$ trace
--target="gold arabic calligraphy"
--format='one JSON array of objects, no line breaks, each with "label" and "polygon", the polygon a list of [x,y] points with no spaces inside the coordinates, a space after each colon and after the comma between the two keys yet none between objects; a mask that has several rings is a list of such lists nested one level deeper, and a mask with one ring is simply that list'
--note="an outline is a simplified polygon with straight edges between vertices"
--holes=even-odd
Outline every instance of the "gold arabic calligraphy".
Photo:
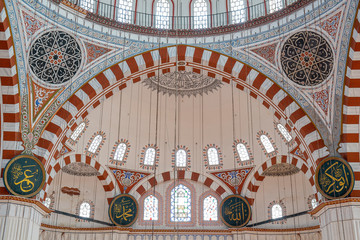
[{"label": "gold arabic calligraphy", "polygon": [[334,193],[334,191],[337,193],[341,192],[345,187],[346,189],[348,185],[349,187],[349,182],[347,172],[345,168],[345,165],[338,162],[336,162],[332,164],[322,173],[320,173],[319,180],[321,185],[326,193],[329,194]]},{"label": "gold arabic calligraphy", "polygon": [[19,186],[21,191],[25,193],[33,190],[35,186],[35,182],[37,181],[36,177],[39,173],[38,169],[30,169],[36,167],[36,165],[28,165],[22,166],[19,164],[15,164],[15,165],[12,170],[13,181],[14,185]]},{"label": "gold arabic calligraphy", "polygon": [[114,212],[115,218],[119,219],[123,219],[125,221],[131,221],[131,217],[135,214],[133,212],[134,204],[133,202],[129,200],[121,199],[120,203],[116,204],[114,204]]},{"label": "gold arabic calligraphy", "polygon": [[230,221],[245,221],[244,203],[231,200],[230,200],[228,205],[226,206],[224,210],[224,214],[227,216]]}]

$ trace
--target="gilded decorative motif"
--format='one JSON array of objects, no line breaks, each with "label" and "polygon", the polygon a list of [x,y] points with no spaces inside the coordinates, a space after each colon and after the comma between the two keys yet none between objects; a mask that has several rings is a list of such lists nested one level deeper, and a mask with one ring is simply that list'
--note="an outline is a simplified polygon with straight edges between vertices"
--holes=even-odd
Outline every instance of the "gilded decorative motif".
[{"label": "gilded decorative motif", "polygon": [[311,31],[302,31],[294,34],[287,39],[281,50],[281,65],[284,72],[290,80],[302,86],[315,86],[325,81],[329,76],[333,68],[334,60],[334,54],[328,42],[323,37],[316,33]]},{"label": "gilded decorative motif", "polygon": [[231,195],[227,197],[222,201],[220,209],[221,213],[220,215],[223,222],[229,227],[237,227],[239,228],[245,226],[250,221],[251,215],[251,209],[249,204],[247,200],[241,196],[239,195]]},{"label": "gilded decorative motif", "polygon": [[6,188],[11,194],[19,196],[28,197],[33,197],[42,189],[46,179],[45,170],[43,165],[38,159],[33,156],[27,155],[19,155],[10,160],[6,166],[4,172],[4,181]]},{"label": "gilded decorative motif", "polygon": [[136,200],[130,195],[126,194],[122,194],[115,197],[110,204],[109,209],[109,216],[111,220],[115,225],[123,227],[127,227],[131,225],[136,221],[138,213],[138,205]]},{"label": "gilded decorative motif", "polygon": [[330,199],[335,199],[347,197],[352,191],[354,186],[354,175],[353,171],[351,167],[346,160],[340,158],[334,157],[330,157],[325,159],[318,165],[316,169],[315,180],[316,186],[319,191],[325,198]]}]

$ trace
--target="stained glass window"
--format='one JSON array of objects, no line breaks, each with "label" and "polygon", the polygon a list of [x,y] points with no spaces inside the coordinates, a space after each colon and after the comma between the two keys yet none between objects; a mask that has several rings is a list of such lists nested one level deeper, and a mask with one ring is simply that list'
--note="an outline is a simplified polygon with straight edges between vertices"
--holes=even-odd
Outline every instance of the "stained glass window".
[{"label": "stained glass window", "polygon": [[281,124],[279,124],[281,123],[277,124],[277,127],[280,132],[286,140],[287,142],[291,141],[292,137],[285,127]]},{"label": "stained glass window", "polygon": [[99,146],[101,142],[103,137],[100,135],[96,135],[98,136],[95,136],[94,140],[93,140],[88,149],[89,152],[94,153],[95,153]]},{"label": "stained glass window", "polygon": [[49,208],[51,203],[51,200],[48,196],[45,200],[44,205],[48,208]]},{"label": "stained glass window", "polygon": [[183,149],[179,149],[176,153],[176,166],[179,167],[186,167],[187,154],[185,150]]},{"label": "stained glass window", "polygon": [[171,194],[171,221],[174,222],[187,222],[191,221],[191,193],[189,189],[185,186],[181,184],[172,189]]},{"label": "stained glass window", "polygon": [[156,6],[156,19],[155,24],[156,28],[167,29],[171,28],[170,27],[170,4],[168,0],[158,0]]},{"label": "stained glass window", "polygon": [[277,219],[283,217],[282,208],[279,204],[276,204],[272,206],[272,219]]},{"label": "stained glass window", "polygon": [[132,0],[119,0],[118,16],[117,17],[118,21],[125,23],[131,23],[132,14],[132,10],[133,2]]},{"label": "stained glass window", "polygon": [[245,1],[243,0],[230,0],[231,11],[232,19],[232,23],[237,23],[244,22],[246,17],[245,6]]},{"label": "stained glass window", "polygon": [[158,200],[155,196],[151,195],[144,199],[144,220],[150,221],[153,220],[158,220],[158,214],[159,216],[158,207]]},{"label": "stained glass window", "polygon": [[80,217],[84,217],[89,218],[90,216],[91,208],[89,203],[85,202],[82,202],[84,203],[81,203],[79,211],[79,215]]},{"label": "stained glass window", "polygon": [[155,152],[156,152],[154,148],[148,148],[145,153],[144,162],[145,165],[154,165],[155,157]]},{"label": "stained glass window", "polygon": [[311,204],[313,209],[317,207],[318,205],[318,203],[314,197],[311,201]]},{"label": "stained glass window", "polygon": [[88,11],[93,12],[94,8],[94,1],[92,0],[81,0],[80,3],[80,7]]},{"label": "stained glass window", "polygon": [[203,202],[203,220],[206,221],[217,221],[218,219],[218,212],[217,208],[218,206],[218,202],[216,198],[210,195],[211,196],[206,197]]},{"label": "stained glass window", "polygon": [[126,151],[127,145],[125,143],[121,143],[117,146],[114,156],[114,160],[123,161],[124,156]]},{"label": "stained glass window", "polygon": [[71,137],[72,140],[76,141],[82,131],[84,130],[85,126],[85,122],[82,122],[75,130],[72,134]]},{"label": "stained glass window", "polygon": [[207,14],[208,10],[207,8],[207,4],[205,0],[196,0],[194,3],[194,27],[195,29],[206,28],[208,27],[208,23]]},{"label": "stained glass window", "polygon": [[250,158],[247,150],[245,145],[241,143],[238,143],[236,147],[237,149],[237,151],[241,161],[245,161],[250,160]]},{"label": "stained glass window", "polygon": [[270,13],[272,13],[279,10],[283,8],[283,0],[271,0],[269,1]]},{"label": "stained glass window", "polygon": [[208,149],[207,153],[209,164],[210,165],[218,165],[219,163],[219,158],[217,149],[213,147],[212,147]]},{"label": "stained glass window", "polygon": [[266,135],[262,135],[261,134],[260,139],[267,153],[271,153],[271,152],[275,151],[275,150],[272,144],[269,139]]}]

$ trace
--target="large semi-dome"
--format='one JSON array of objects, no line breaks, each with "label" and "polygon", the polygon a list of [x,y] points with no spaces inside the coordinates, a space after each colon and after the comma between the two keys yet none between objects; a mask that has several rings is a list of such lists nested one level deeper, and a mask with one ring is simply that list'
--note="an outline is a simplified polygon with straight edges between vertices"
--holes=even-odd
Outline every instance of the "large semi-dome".
[{"label": "large semi-dome", "polygon": [[1,121],[0,238],[8,240],[57,239],[184,240],[293,240],[297,239],[328,240],[358,239],[360,187],[359,140],[359,72],[359,13],[357,0],[310,1],[280,0],[251,1],[237,0],[105,0],[18,0],[1,1],[0,36]]}]

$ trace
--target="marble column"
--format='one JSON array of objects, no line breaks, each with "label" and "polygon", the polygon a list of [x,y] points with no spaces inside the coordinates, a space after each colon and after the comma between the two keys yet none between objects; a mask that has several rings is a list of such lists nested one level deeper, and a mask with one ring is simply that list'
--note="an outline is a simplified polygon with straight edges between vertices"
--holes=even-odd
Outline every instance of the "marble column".
[{"label": "marble column", "polygon": [[321,203],[318,207],[311,211],[311,215],[319,218],[320,226],[322,234],[322,239],[327,240],[360,240],[360,198],[346,198],[343,199],[328,201]]},{"label": "marble column", "polygon": [[5,196],[0,196],[0,239],[5,240],[39,240],[39,234],[42,218],[45,215],[50,213],[51,211],[43,205],[43,204],[36,200],[7,195]]}]

